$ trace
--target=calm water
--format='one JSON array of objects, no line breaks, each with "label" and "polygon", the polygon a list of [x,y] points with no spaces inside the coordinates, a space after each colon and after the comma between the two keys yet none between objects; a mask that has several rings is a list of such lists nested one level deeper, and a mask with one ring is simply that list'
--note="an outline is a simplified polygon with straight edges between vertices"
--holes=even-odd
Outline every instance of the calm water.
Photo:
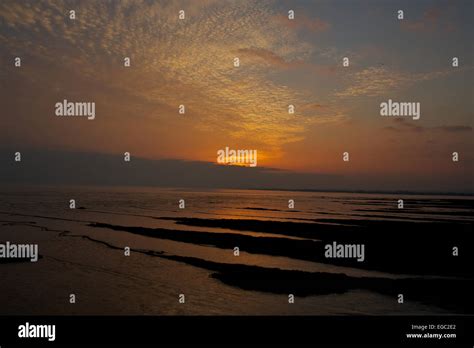
[{"label": "calm water", "polygon": [[[207,191],[147,188],[41,188],[9,189],[0,192],[0,241],[38,243],[43,258],[37,263],[16,263],[0,265],[0,273],[5,285],[1,296],[2,314],[184,314],[403,314],[450,313],[448,310],[417,301],[407,301],[402,307],[387,295],[361,289],[354,289],[341,293],[297,297],[294,304],[289,305],[285,295],[263,291],[255,291],[229,285],[211,277],[212,271],[194,264],[157,257],[135,251],[127,258],[119,248],[127,246],[135,250],[163,252],[167,255],[182,256],[224,264],[252,265],[267,268],[329,273],[341,273],[353,277],[373,277],[395,279],[415,276],[339,266],[276,255],[242,252],[238,257],[234,256],[232,248],[228,249],[209,244],[159,238],[106,228],[93,228],[89,223],[105,223],[125,227],[162,228],[173,231],[179,236],[180,231],[207,232],[224,235],[242,235],[262,238],[271,237],[290,240],[306,240],[319,241],[317,236],[298,236],[291,232],[275,233],[271,230],[236,229],[231,226],[205,226],[178,223],[180,218],[195,218],[201,221],[228,219],[305,223],[317,223],[329,226],[354,226],[360,221],[456,223],[473,224],[473,197],[394,195],[342,193],[224,190]],[[69,293],[77,294],[78,302],[73,305],[68,303]],[[178,301],[179,294],[186,294],[186,303],[181,305]],[[77,209],[69,209],[69,199],[75,199]],[[404,209],[397,209],[398,199],[404,199]],[[296,201],[294,209],[287,208],[289,199]],[[185,200],[185,209],[178,209],[179,199]]]}]

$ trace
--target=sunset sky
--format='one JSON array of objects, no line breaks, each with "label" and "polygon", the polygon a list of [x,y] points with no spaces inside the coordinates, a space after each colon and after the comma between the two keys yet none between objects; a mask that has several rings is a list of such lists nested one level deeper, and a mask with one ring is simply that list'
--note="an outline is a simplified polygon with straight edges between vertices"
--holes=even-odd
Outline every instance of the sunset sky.
[{"label": "sunset sky", "polygon": [[[1,0],[0,5],[0,97],[1,107],[0,148],[82,152],[112,155],[130,152],[133,156],[151,160],[174,159],[216,163],[216,151],[226,148],[258,150],[258,166],[305,173],[399,177],[401,187],[406,177],[420,178],[436,175],[441,188],[449,190],[451,182],[458,188],[473,191],[473,124],[474,96],[473,29],[474,3],[468,0],[430,1],[233,1],[215,0],[181,1],[20,1]],[[54,115],[54,103],[64,100],[96,102],[96,119],[91,121],[84,118],[61,118]],[[380,117],[380,103],[389,100],[421,103],[421,119]],[[455,151],[460,153],[460,163],[453,164],[450,154]],[[14,68],[14,57],[22,57],[22,68]],[[131,57],[131,68],[123,67],[123,57]],[[459,57],[459,68],[451,67],[452,57]],[[350,162],[342,162],[343,151],[350,152]],[[350,58],[350,67],[342,67],[343,56]],[[177,113],[180,103],[186,106],[186,115]],[[69,10],[76,10],[76,20],[69,20]],[[295,10],[295,20],[288,20],[288,10]],[[405,20],[397,20],[397,12],[404,10]],[[186,19],[178,20],[179,10],[185,10]],[[295,114],[288,114],[288,104],[295,105]],[[240,58],[240,68],[233,65],[234,57]]]}]

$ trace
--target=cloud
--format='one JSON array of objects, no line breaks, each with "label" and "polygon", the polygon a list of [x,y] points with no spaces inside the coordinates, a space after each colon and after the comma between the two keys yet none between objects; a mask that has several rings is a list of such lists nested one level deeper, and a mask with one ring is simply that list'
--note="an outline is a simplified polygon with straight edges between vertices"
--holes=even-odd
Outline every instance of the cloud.
[{"label": "cloud", "polygon": [[[442,174],[436,175],[399,175],[403,171],[397,170],[382,175],[372,172],[352,174],[347,173],[339,174],[331,172],[310,173],[281,170],[267,167],[246,167],[218,165],[214,163],[199,161],[185,161],[177,159],[152,160],[138,157],[133,157],[133,166],[124,166],[122,155],[112,155],[89,152],[56,151],[26,148],[0,149],[0,181],[6,184],[29,185],[104,186],[143,186],[205,188],[274,189],[284,189],[347,190],[351,192],[355,190],[372,191],[405,191],[424,192],[422,191],[472,193],[471,176],[449,176],[447,181]],[[22,162],[21,168],[10,159],[13,152],[20,150],[28,155],[29,160]]]},{"label": "cloud", "polygon": [[437,71],[425,73],[411,73],[396,71],[383,67],[369,67],[348,75],[349,86],[340,91],[336,92],[336,96],[341,97],[347,97],[366,96],[371,97],[385,95],[390,91],[399,89],[411,85],[420,81],[426,81],[446,76],[454,72],[451,70]]},{"label": "cloud", "polygon": [[288,28],[292,29],[309,31],[314,33],[325,32],[330,28],[330,24],[326,21],[319,18],[309,18],[303,14],[295,13],[295,18],[291,20],[287,16],[283,15],[279,15],[275,16],[276,21],[281,24],[282,24]]},{"label": "cloud", "polygon": [[267,66],[275,68],[287,70],[288,69],[295,69],[299,68],[304,69],[310,73],[321,75],[333,75],[337,73],[338,69],[336,65],[321,65],[308,62],[302,59],[297,59],[287,60],[275,53],[267,49],[261,48],[251,47],[249,48],[242,48],[237,50],[236,54],[239,58],[243,58],[246,62],[250,62],[249,64],[255,65],[260,64],[263,66]]},{"label": "cloud", "polygon": [[319,103],[307,103],[309,104],[305,104],[302,106],[304,110],[320,110],[322,108],[328,107]]},{"label": "cloud", "polygon": [[[302,189],[315,187],[316,184],[323,187],[345,181],[340,176],[329,173],[315,174],[294,172],[276,169],[269,167],[248,167],[217,165],[215,163],[200,161],[185,161],[177,159],[166,159],[156,160],[134,157],[133,162],[133,167],[124,167],[122,157],[116,155],[82,152],[39,150],[25,148],[21,151],[29,154],[31,160],[25,162],[20,175],[18,175],[19,168],[9,159],[13,150],[0,149],[0,179],[2,183],[17,184],[64,185],[136,186],[189,187],[214,188],[297,188]],[[46,167],[43,163],[50,163]]]},{"label": "cloud", "polygon": [[447,16],[448,12],[449,12],[447,8],[443,9],[439,7],[431,7],[426,10],[418,20],[408,19],[406,18],[400,22],[400,26],[403,30],[411,32],[429,33],[438,30],[444,30],[448,32],[457,31],[457,24],[449,19]]},{"label": "cloud", "polygon": [[251,47],[253,48],[242,48],[237,51],[238,54],[251,59],[261,60],[263,62],[276,67],[288,69],[289,68],[300,67],[306,64],[300,60],[287,61],[273,52],[267,49],[259,48]]},{"label": "cloud", "polygon": [[428,9],[423,13],[422,17],[418,20],[403,19],[400,24],[402,29],[409,31],[420,32],[424,32],[431,31],[435,30],[437,24],[439,20],[442,11],[438,8],[433,7]]},{"label": "cloud", "polygon": [[454,126],[443,126],[435,127],[432,129],[452,133],[471,132],[472,132],[472,127],[470,126],[456,125]]},{"label": "cloud", "polygon": [[340,97],[355,96],[376,96],[385,94],[387,90],[395,89],[406,83],[410,80],[410,77],[406,75],[393,72],[381,67],[370,67],[351,74],[349,78],[352,84],[343,90],[335,94]]},{"label": "cloud", "polygon": [[[141,102],[139,117],[144,114],[149,118],[161,119],[165,128],[167,122],[163,115],[170,115],[181,104],[185,104],[192,118],[189,122],[199,130],[217,129],[233,139],[258,141],[260,146],[277,149],[286,143],[302,139],[306,122],[319,122],[323,120],[307,120],[296,124],[286,111],[288,103],[303,104],[308,96],[268,78],[268,65],[286,69],[298,66],[312,53],[312,45],[298,39],[294,32],[272,20],[276,14],[268,1],[177,1],[167,2],[135,1],[94,2],[78,1],[29,1],[19,2],[8,0],[0,2],[0,45],[11,54],[31,56],[31,65],[48,66],[49,73],[32,67],[28,78],[42,81],[46,90],[58,83],[47,76],[71,76],[78,74],[102,91],[114,90],[119,94]],[[235,68],[232,63],[236,53],[264,64],[245,64],[245,58],[240,68]],[[315,30],[323,29],[327,26],[318,21],[312,24],[302,17],[302,24]],[[125,56],[131,57],[131,68],[125,73],[122,62]],[[71,21],[66,17],[70,8],[76,11],[76,21]],[[184,21],[177,20],[179,9],[185,9],[186,17]],[[114,103],[128,99],[124,97]]]},{"label": "cloud", "polygon": [[427,129],[426,128],[413,123],[408,122],[404,119],[400,118],[395,118],[393,121],[394,125],[392,126],[387,126],[383,128],[386,130],[398,132],[404,132],[408,131],[420,133],[425,131]]},{"label": "cloud", "polygon": [[424,127],[408,121],[404,119],[400,118],[395,118],[393,121],[394,125],[384,127],[385,130],[399,132],[415,132],[419,133],[424,132],[433,132],[456,133],[465,133],[472,132],[472,127],[464,125],[446,125],[430,127]]}]

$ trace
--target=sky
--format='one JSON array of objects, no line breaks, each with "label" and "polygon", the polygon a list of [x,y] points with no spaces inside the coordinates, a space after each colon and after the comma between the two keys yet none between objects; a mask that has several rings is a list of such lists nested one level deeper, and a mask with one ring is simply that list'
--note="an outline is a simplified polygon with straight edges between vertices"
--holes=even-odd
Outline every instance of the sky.
[{"label": "sky", "polygon": [[[7,155],[21,149],[25,153],[82,153],[122,157],[124,152],[130,152],[132,157],[162,163],[183,163],[216,166],[217,151],[223,148],[258,150],[258,168],[246,168],[250,182],[268,168],[289,174],[287,181],[279,179],[279,187],[295,187],[295,174],[313,178],[304,184],[310,188],[337,188],[354,184],[358,190],[382,189],[385,181],[387,190],[398,189],[473,192],[473,121],[474,95],[473,31],[474,3],[468,0],[420,1],[276,1],[214,0],[182,1],[23,1],[1,0],[0,5],[0,100],[2,110],[0,120],[0,150]],[[65,100],[96,102],[96,119],[59,117],[55,115],[55,103]],[[421,107],[420,119],[380,116],[380,103],[389,100],[419,103]],[[345,179],[328,183],[320,178],[329,176]],[[123,57],[131,57],[131,67],[123,67]],[[21,57],[21,68],[14,66],[14,57]],[[452,67],[452,57],[459,57],[459,67]],[[459,152],[459,162],[453,163],[452,152]],[[404,10],[404,20],[397,19],[397,10]],[[349,163],[342,160],[342,153],[350,153]],[[287,19],[289,9],[295,12],[294,20]],[[178,107],[185,104],[186,114],[179,114]],[[69,10],[75,10],[76,19],[69,19]],[[295,106],[295,114],[287,113],[290,104]],[[343,67],[343,57],[349,57],[349,66]],[[178,19],[180,9],[185,11],[185,19]],[[234,58],[239,58],[240,66],[234,67]]]}]

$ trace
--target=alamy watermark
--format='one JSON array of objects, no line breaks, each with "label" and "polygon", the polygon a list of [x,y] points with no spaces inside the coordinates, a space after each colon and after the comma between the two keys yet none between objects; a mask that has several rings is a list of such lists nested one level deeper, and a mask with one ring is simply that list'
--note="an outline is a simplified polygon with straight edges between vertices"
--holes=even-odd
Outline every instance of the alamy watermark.
[{"label": "alamy watermark", "polygon": [[38,262],[38,244],[13,244],[8,241],[3,244],[0,244],[0,259],[4,258],[7,259],[30,259],[31,262]]},{"label": "alamy watermark", "polygon": [[69,102],[65,99],[61,102],[57,102],[55,105],[55,112],[56,116],[85,116],[89,120],[95,120],[95,102]]},{"label": "alamy watermark", "polygon": [[325,244],[325,258],[356,258],[358,262],[363,262],[365,259],[365,244],[340,244],[335,241],[331,244]]},{"label": "alamy watermark", "polygon": [[252,167],[257,167],[257,150],[239,150],[229,149],[229,147],[224,148],[226,149],[221,149],[217,151],[217,163],[222,164],[229,164],[246,165]]},{"label": "alamy watermark", "polygon": [[420,102],[399,102],[393,101],[390,99],[386,102],[382,102],[380,105],[380,116],[405,116],[412,117],[414,121],[420,119],[421,113]]},{"label": "alamy watermark", "polygon": [[18,338],[46,338],[50,341],[55,341],[56,335],[56,325],[41,325],[31,324],[27,321],[26,323],[18,327]]}]

